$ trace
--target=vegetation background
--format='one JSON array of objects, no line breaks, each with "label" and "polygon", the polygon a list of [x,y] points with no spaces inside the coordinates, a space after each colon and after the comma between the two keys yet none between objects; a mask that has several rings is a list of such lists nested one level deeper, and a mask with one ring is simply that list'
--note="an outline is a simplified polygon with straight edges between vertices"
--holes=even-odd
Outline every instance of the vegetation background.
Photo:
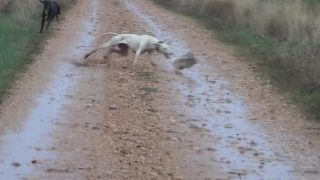
[{"label": "vegetation background", "polygon": [[[32,61],[32,56],[41,50],[41,44],[45,41],[48,36],[48,31],[40,35],[39,33],[43,6],[38,0],[0,0],[0,103],[3,99],[4,95],[8,93],[8,89],[14,84],[13,82],[18,78],[20,73],[24,71]],[[62,14],[64,10],[72,4],[76,0],[60,0],[62,8]],[[54,26],[55,22],[51,25]]]},{"label": "vegetation background", "polygon": [[218,38],[235,46],[240,54],[245,56],[258,66],[259,70],[270,76],[272,83],[278,86],[284,92],[288,93],[293,100],[311,117],[320,119],[320,31],[320,0],[154,0],[154,1],[171,9],[182,13],[196,19],[206,26],[214,31]]}]

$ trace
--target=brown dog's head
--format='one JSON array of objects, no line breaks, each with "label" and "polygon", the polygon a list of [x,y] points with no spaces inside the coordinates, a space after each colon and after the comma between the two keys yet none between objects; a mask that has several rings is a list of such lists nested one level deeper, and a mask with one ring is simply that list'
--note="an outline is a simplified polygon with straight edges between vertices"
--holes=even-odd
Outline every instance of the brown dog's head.
[{"label": "brown dog's head", "polygon": [[44,3],[44,9],[48,9],[49,7],[49,5],[50,1],[46,0],[39,0],[43,5]]}]

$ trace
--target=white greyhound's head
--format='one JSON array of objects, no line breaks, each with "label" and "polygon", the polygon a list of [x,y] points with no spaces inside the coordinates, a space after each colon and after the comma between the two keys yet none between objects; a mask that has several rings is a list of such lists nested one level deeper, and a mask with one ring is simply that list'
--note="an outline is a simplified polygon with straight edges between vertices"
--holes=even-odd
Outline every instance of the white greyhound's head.
[{"label": "white greyhound's head", "polygon": [[173,54],[169,45],[161,41],[159,41],[156,45],[156,50],[161,53],[165,55],[166,58],[170,58],[171,54],[172,56]]}]

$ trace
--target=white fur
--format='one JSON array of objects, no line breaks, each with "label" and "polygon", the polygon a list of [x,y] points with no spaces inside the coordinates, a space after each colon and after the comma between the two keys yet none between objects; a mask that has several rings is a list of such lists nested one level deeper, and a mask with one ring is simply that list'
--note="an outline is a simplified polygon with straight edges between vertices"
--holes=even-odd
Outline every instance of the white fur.
[{"label": "white fur", "polygon": [[109,41],[85,55],[85,59],[89,57],[92,54],[99,50],[106,49],[107,49],[107,55],[110,53],[113,47],[119,44],[124,44],[128,45],[129,48],[135,52],[134,66],[136,65],[139,56],[147,51],[150,55],[151,52],[155,51],[159,52],[163,54],[168,58],[172,54],[168,45],[167,44],[160,41],[156,38],[152,36],[148,35],[125,34],[107,33],[106,33],[102,35],[106,35],[109,34],[116,35],[109,40]]}]

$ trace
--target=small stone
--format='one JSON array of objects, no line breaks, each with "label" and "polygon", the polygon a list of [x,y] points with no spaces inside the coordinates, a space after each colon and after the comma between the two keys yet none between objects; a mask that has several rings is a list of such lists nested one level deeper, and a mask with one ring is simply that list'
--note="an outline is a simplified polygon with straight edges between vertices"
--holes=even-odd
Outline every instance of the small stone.
[{"label": "small stone", "polygon": [[86,105],[86,108],[89,108],[93,106],[93,104],[89,103]]},{"label": "small stone", "polygon": [[20,167],[21,165],[21,164],[17,162],[14,162],[10,164],[15,167]]},{"label": "small stone", "polygon": [[117,109],[116,106],[113,106],[109,107],[109,110],[116,110]]},{"label": "small stone", "polygon": [[224,127],[227,128],[233,128],[233,125],[231,124],[225,124]]}]

